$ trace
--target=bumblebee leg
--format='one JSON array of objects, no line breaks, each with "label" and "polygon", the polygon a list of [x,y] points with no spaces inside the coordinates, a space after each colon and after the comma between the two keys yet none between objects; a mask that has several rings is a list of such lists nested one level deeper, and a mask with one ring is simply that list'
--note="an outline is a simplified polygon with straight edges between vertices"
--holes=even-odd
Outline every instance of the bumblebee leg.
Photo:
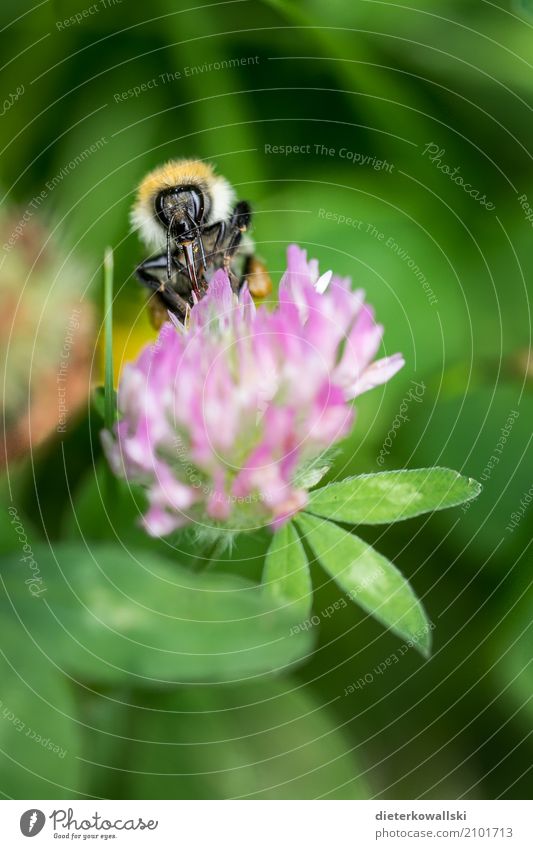
[{"label": "bumblebee leg", "polygon": [[186,301],[177,293],[172,289],[166,277],[167,265],[167,257],[164,253],[147,260],[137,267],[136,274],[139,280],[149,289],[153,292],[159,302],[163,304],[165,309],[172,311],[182,322],[187,314],[188,305]]},{"label": "bumblebee leg", "polygon": [[168,308],[156,292],[149,296],[147,307],[152,327],[156,330],[159,330],[165,322],[167,322],[169,317]]},{"label": "bumblebee leg", "polygon": [[232,258],[239,246],[243,234],[248,228],[250,224],[252,214],[250,204],[246,201],[240,201],[235,205],[228,227],[231,236],[224,250],[224,267],[229,267]]},{"label": "bumblebee leg", "polygon": [[272,291],[272,281],[265,264],[262,261],[251,255],[246,258],[243,275],[241,281],[241,286],[247,283],[250,293],[254,299],[265,299]]},{"label": "bumblebee leg", "polygon": [[230,226],[237,226],[242,232],[248,229],[250,225],[252,216],[252,210],[250,204],[246,201],[240,201],[235,205],[230,222]]},{"label": "bumblebee leg", "polygon": [[225,221],[220,221],[218,227],[218,231],[213,247],[211,254],[208,256],[214,257],[221,247],[224,241],[227,227]]}]

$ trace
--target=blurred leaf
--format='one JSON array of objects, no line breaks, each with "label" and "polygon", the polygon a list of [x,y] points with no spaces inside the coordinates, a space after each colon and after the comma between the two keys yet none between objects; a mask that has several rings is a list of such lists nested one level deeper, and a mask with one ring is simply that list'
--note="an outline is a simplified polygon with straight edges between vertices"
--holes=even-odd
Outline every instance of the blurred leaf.
[{"label": "blurred leaf", "polygon": [[104,314],[105,336],[104,409],[104,420],[106,429],[110,432],[117,417],[116,396],[113,379],[113,295],[114,265],[112,248],[108,247],[105,252],[103,265],[104,269]]},{"label": "blurred leaf", "polygon": [[142,487],[130,484],[122,479],[112,477],[106,460],[102,459],[88,473],[78,488],[74,491],[69,510],[66,514],[62,531],[63,539],[87,542],[117,541],[128,550],[135,551],[142,549],[166,556],[174,562],[180,559],[184,552],[182,544],[174,544],[173,537],[154,539],[147,534],[140,524],[140,519],[147,508],[146,495]]},{"label": "blurred leaf", "polygon": [[274,536],[266,556],[265,566],[262,578],[265,595],[280,605],[289,604],[295,620],[304,619],[310,612],[312,605],[312,587],[307,559],[304,549],[294,525],[290,523],[282,527]]},{"label": "blurred leaf", "polygon": [[138,707],[122,707],[112,724],[105,724],[106,737],[94,741],[89,737],[87,759],[93,763],[93,791],[108,779],[110,762],[107,746],[118,739],[122,742],[126,772],[122,776],[121,794],[123,798],[204,799],[313,799],[319,797],[342,799],[366,798],[367,791],[361,770],[333,714],[307,690],[289,678],[228,686],[184,687],[168,692],[137,695]]},{"label": "blurred leaf", "polygon": [[505,619],[497,633],[497,642],[494,653],[496,659],[495,668],[491,670],[491,676],[498,691],[506,691],[508,697],[521,712],[526,726],[530,729],[533,716],[533,659],[531,650],[533,642],[533,589],[530,584],[516,604],[510,605],[510,610],[506,612]]},{"label": "blurred leaf", "polygon": [[322,566],[334,579],[350,598],[392,631],[416,646],[425,657],[429,656],[431,644],[431,635],[429,622],[422,606],[409,584],[394,565],[362,540],[329,521],[321,520],[306,514],[300,514],[296,522],[305,533],[305,537]]},{"label": "blurred leaf", "polygon": [[72,493],[99,459],[101,452],[100,443],[96,426],[100,424],[96,417],[89,414],[79,418],[73,418],[66,430],[65,434],[44,444],[37,454],[32,455],[31,463],[18,487],[17,505],[38,526],[40,537],[50,540],[56,539],[65,521],[65,516],[72,508]]},{"label": "blurred leaf", "polygon": [[423,464],[436,462],[460,469],[466,466],[483,487],[480,497],[464,504],[460,511],[438,516],[439,527],[449,527],[452,523],[456,548],[467,546],[484,565],[497,569],[508,568],[510,551],[518,549],[529,537],[526,517],[512,533],[508,528],[512,515],[520,506],[520,502],[531,486],[530,458],[532,450],[533,395],[523,391],[520,383],[501,381],[494,387],[493,367],[488,362],[487,371],[491,385],[476,386],[470,391],[465,391],[465,383],[461,381],[436,398],[428,399],[427,405],[418,405],[410,411],[411,419],[409,426],[400,431],[398,450],[393,458],[395,463],[404,460]]},{"label": "blurred leaf", "polygon": [[[355,102],[354,111],[363,115],[365,120],[365,129],[376,130],[372,135],[376,151],[389,144],[393,127],[395,135],[407,139],[420,132],[424,124],[424,113],[427,106],[421,96],[421,90],[394,69],[376,61],[376,53],[369,41],[365,29],[361,26],[369,14],[365,4],[349,4],[337,2],[326,5],[319,0],[293,3],[288,0],[267,0],[272,6],[284,12],[287,20],[298,26],[289,48],[291,53],[282,64],[292,70],[300,64],[309,75],[309,55],[302,54],[302,41],[304,48],[309,38],[313,61],[322,60],[320,64],[324,70],[330,65],[339,81],[338,85],[347,91]],[[386,132],[385,139],[379,134]]]},{"label": "blurred leaf", "polygon": [[105,387],[101,385],[94,387],[91,397],[92,402],[92,406],[97,415],[101,418],[103,424],[105,417]]},{"label": "blurred leaf", "polygon": [[0,494],[3,505],[7,505],[0,510],[0,555],[10,552],[23,552],[23,547],[30,544],[39,537],[36,530],[19,505],[13,501],[14,491],[8,487],[6,478],[0,480]]},{"label": "blurred leaf", "polygon": [[0,699],[0,784],[3,794],[16,799],[30,799],[79,798],[81,784],[80,763],[76,756],[80,753],[79,731],[75,719],[75,706],[68,682],[50,662],[33,645],[18,623],[11,629],[2,628],[2,650],[0,654],[0,676],[2,683]]},{"label": "blurred leaf", "polygon": [[[496,81],[509,93],[506,83],[526,91],[531,88],[530,60],[531,56],[530,28],[532,19],[532,11],[529,0],[515,0],[499,8],[499,4],[482,5],[451,0],[426,0],[417,8],[386,2],[387,13],[384,17],[382,4],[364,4],[368,9],[367,24],[370,29],[377,28],[381,37],[385,38],[394,54],[392,61],[421,69],[425,76],[433,70],[448,81],[451,88],[471,86],[478,95],[486,89],[499,91]],[[518,20],[517,13],[523,15],[523,21]],[[506,99],[511,102],[510,93]]]},{"label": "blurred leaf", "polygon": [[449,469],[434,467],[425,469],[390,471],[354,477],[330,484],[311,493],[306,511],[329,519],[352,524],[374,524],[395,522],[429,512],[459,505],[477,496],[482,487],[475,481]]},{"label": "blurred leaf", "polygon": [[231,680],[281,670],[300,660],[309,651],[309,639],[304,635],[290,635],[290,628],[294,621],[286,611],[275,608],[263,597],[260,587],[235,577],[211,573],[196,575],[177,565],[172,566],[156,555],[143,551],[140,560],[118,547],[94,545],[88,550],[81,546],[57,545],[53,551],[43,546],[36,546],[33,553],[42,581],[39,598],[32,597],[21,579],[21,566],[16,556],[6,556],[2,568],[5,584],[3,604],[5,618],[19,616],[36,641],[61,667],[70,671],[74,677],[93,681],[128,682],[150,686],[175,681]]}]

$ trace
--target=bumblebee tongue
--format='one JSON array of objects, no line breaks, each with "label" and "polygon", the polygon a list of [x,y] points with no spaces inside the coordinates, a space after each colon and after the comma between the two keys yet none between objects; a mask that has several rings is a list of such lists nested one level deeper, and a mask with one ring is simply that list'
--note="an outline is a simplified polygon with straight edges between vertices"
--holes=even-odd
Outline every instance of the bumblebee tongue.
[{"label": "bumblebee tongue", "polygon": [[193,290],[198,297],[200,297],[200,292],[198,284],[195,261],[193,247],[193,241],[189,241],[187,242],[182,242],[182,246],[188,273],[190,278]]}]

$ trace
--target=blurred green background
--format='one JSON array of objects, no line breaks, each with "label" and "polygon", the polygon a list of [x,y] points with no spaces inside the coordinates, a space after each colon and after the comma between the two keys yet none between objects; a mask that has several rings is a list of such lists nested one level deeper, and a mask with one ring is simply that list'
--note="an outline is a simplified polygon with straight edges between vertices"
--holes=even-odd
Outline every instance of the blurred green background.
[{"label": "blurred green background", "polygon": [[[382,673],[375,671],[402,646],[354,605],[325,614],[341,593],[315,568],[317,627],[289,641],[287,622],[274,618],[260,635],[253,623],[262,603],[255,589],[269,537],[267,531],[238,542],[232,557],[204,577],[183,569],[193,542],[152,544],[133,525],[135,509],[106,494],[100,473],[99,422],[85,400],[65,430],[7,463],[3,478],[0,713],[0,791],[9,798],[220,798],[526,798],[531,792],[531,517],[531,425],[533,415],[529,295],[533,254],[533,232],[527,204],[533,205],[533,4],[526,2],[417,1],[409,7],[375,0],[304,2],[233,0],[182,10],[166,0],[137,5],[127,0],[22,4],[4,0],[0,35],[3,103],[0,178],[7,235],[27,213],[55,242],[62,262],[74,262],[66,289],[97,316],[89,360],[92,383],[101,380],[102,258],[106,244],[114,248],[116,369],[152,335],[133,268],[145,255],[127,220],[136,185],[147,170],[168,158],[192,155],[213,162],[255,209],[254,237],[277,282],[284,268],[286,244],[297,241],[322,263],[364,287],[386,329],[385,351],[404,351],[407,367],[389,384],[359,399],[356,431],[337,456],[329,478],[382,469],[445,464],[483,482],[483,494],[472,506],[365,534],[408,575],[435,625],[433,657],[425,662],[411,649]],[[17,335],[40,363],[39,346],[51,315],[64,308],[65,283],[22,256],[18,279],[23,306],[39,271],[50,296],[36,328],[24,325]],[[29,571],[8,505],[15,509],[48,591],[35,599],[24,582]],[[413,380],[423,387],[420,402],[408,402],[408,420],[384,443]],[[222,597],[220,616],[236,622],[226,644],[215,627],[199,624],[205,609],[216,613]],[[2,256],[3,270],[21,247],[23,237]],[[223,660],[209,656],[222,639]]]}]

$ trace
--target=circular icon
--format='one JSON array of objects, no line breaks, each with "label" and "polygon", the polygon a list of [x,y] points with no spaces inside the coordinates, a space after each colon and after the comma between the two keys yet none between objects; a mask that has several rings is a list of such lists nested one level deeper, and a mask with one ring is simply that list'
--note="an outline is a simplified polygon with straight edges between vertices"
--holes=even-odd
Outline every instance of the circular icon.
[{"label": "circular icon", "polygon": [[45,815],[40,809],[29,809],[23,813],[20,819],[20,829],[23,835],[27,837],[32,837],[38,834],[44,826],[46,819]]}]

